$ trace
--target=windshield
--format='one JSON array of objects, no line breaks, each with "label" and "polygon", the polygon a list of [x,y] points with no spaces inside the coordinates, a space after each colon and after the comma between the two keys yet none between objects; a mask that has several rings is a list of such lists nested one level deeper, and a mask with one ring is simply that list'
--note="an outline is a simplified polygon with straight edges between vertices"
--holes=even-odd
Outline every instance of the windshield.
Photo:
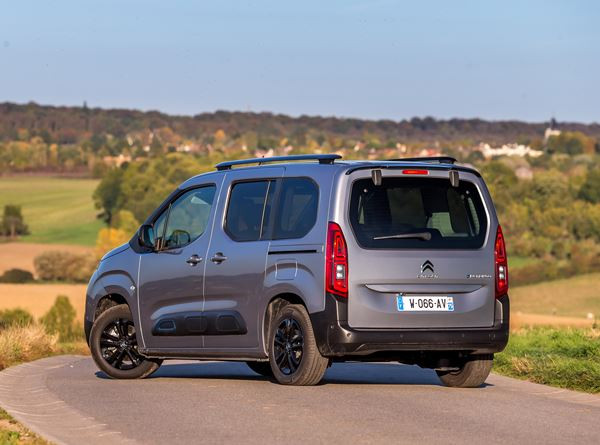
[{"label": "windshield", "polygon": [[449,180],[444,178],[420,178],[388,177],[382,179],[382,185],[376,186],[370,178],[359,180],[353,183],[350,210],[350,220],[357,240],[362,247],[370,248],[453,249],[475,249],[483,245],[487,228],[487,222],[484,206],[477,188],[473,183],[461,180],[458,187],[452,187]]}]

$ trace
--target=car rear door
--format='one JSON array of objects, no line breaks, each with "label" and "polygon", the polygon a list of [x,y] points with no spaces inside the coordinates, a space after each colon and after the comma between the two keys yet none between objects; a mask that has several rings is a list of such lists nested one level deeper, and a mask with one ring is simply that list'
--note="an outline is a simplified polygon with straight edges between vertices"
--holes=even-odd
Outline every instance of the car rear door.
[{"label": "car rear door", "polygon": [[493,325],[495,305],[494,256],[494,238],[497,222],[491,201],[482,180],[474,174],[461,172],[458,188],[451,185],[448,170],[384,169],[381,185],[375,185],[369,170],[349,174],[347,185],[344,231],[348,243],[349,272],[348,321],[352,328],[386,329],[403,328],[465,328],[488,327]]}]

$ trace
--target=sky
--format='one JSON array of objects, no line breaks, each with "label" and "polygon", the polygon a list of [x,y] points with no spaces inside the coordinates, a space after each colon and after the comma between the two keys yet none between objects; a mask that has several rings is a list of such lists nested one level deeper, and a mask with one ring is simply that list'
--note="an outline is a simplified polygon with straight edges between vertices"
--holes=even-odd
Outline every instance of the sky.
[{"label": "sky", "polygon": [[560,121],[600,122],[600,2],[569,0],[476,1],[306,0],[300,2],[280,1],[203,1],[153,0],[55,1],[0,0],[0,101],[57,105],[81,105],[86,101],[89,107],[142,109],[189,115],[218,110],[230,110],[398,120],[412,117],[510,119],[540,122],[555,117]]}]

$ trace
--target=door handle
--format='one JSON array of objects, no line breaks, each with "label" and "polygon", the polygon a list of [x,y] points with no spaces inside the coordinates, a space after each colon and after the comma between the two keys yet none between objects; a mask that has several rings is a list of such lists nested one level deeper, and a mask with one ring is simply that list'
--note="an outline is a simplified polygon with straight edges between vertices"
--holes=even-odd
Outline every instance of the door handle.
[{"label": "door handle", "polygon": [[228,259],[227,258],[227,257],[222,254],[224,253],[218,252],[211,258],[211,261],[217,264],[219,264]]},{"label": "door handle", "polygon": [[203,259],[196,254],[195,254],[186,260],[186,263],[190,265],[190,266],[194,266],[201,262]]}]

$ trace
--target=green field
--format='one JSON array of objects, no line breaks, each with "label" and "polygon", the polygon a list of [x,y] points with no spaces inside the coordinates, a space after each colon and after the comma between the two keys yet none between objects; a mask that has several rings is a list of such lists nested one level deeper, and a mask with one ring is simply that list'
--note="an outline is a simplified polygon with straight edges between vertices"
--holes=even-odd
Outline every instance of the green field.
[{"label": "green field", "polygon": [[519,311],[525,313],[586,318],[590,312],[596,319],[600,320],[600,273],[595,273],[576,276],[569,278],[513,288],[509,292],[511,300],[511,311]]},{"label": "green field", "polygon": [[102,222],[96,218],[98,211],[94,206],[92,195],[99,181],[91,179],[75,179],[48,177],[21,176],[15,177],[0,178],[0,207],[9,204],[21,205],[26,224],[28,224],[31,234],[20,239],[25,242],[49,243],[54,244],[72,244],[90,246],[94,245],[99,230],[102,226]]},{"label": "green field", "polygon": [[522,257],[511,255],[508,256],[509,267],[509,271],[512,269],[516,269],[529,265],[533,264],[539,261],[538,259],[530,257]]},{"label": "green field", "polygon": [[600,331],[592,329],[566,330],[556,330],[549,328],[536,328],[512,333],[509,343],[505,351],[495,355],[494,372],[543,384],[594,393],[600,392]]}]

